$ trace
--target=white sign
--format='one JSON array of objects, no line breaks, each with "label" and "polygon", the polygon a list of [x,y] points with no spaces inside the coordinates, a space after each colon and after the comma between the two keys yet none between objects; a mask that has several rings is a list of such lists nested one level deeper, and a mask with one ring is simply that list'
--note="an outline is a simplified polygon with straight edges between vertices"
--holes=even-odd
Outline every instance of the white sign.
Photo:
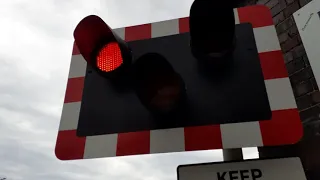
[{"label": "white sign", "polygon": [[208,163],[202,164],[180,165],[177,170],[178,176],[178,180],[306,180],[305,174],[301,162],[299,158],[280,158],[282,159],[251,160],[236,162],[228,162]]},{"label": "white sign", "polygon": [[304,46],[312,69],[314,73],[318,86],[320,86],[320,13],[320,0],[313,0],[302,8],[297,11],[293,15]]}]

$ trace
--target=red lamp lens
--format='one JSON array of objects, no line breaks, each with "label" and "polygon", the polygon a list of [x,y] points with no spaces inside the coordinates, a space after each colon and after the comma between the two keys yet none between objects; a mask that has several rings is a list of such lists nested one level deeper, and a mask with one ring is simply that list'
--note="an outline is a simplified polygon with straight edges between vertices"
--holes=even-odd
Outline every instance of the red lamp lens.
[{"label": "red lamp lens", "polygon": [[111,42],[102,47],[100,51],[97,56],[97,66],[101,71],[108,72],[112,71],[120,67],[123,62],[123,58],[122,57],[120,48],[117,42]]}]

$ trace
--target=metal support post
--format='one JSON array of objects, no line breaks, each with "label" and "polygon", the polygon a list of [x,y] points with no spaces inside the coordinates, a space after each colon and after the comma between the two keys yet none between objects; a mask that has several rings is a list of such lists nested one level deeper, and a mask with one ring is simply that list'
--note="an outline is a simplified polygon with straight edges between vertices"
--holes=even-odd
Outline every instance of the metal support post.
[{"label": "metal support post", "polygon": [[224,161],[232,161],[243,160],[243,155],[242,150],[241,148],[237,148],[235,149],[223,149],[223,157]]}]

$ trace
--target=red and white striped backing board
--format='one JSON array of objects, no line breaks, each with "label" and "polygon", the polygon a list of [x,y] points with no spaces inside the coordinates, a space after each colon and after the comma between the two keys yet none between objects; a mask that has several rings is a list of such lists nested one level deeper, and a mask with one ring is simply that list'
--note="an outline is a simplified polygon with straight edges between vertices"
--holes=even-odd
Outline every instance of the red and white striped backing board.
[{"label": "red and white striped backing board", "polygon": [[[200,150],[238,148],[245,147],[269,146],[289,144],[293,144],[300,140],[303,133],[302,126],[294,97],[275,29],[269,9],[264,6],[251,6],[235,9],[234,8],[236,24],[248,22],[252,24],[257,47],[259,54],[260,60],[272,113],[272,120],[229,124],[215,125],[155,130],[136,132],[103,135],[83,137],[78,137],[76,133],[84,83],[84,79],[86,68],[86,63],[75,45],[73,49],[71,64],[60,125],[56,145],[55,152],[58,159],[65,160],[82,159],[119,156],[156,153]],[[114,30],[118,35],[127,41],[139,40],[188,32],[189,30],[188,18],[181,18],[172,20],[117,29]]]}]

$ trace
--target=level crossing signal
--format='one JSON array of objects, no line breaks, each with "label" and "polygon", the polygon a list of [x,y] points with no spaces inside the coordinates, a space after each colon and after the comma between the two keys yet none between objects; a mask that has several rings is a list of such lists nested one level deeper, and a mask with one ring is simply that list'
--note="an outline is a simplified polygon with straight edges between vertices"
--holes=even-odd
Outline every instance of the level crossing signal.
[{"label": "level crossing signal", "polygon": [[[98,16],[90,15],[81,20],[74,30],[75,43],[56,148],[57,157],[64,160],[165,152],[245,147],[254,146],[290,144],[300,140],[302,127],[283,59],[269,10],[263,6],[256,6],[233,9],[229,4],[222,2],[218,5],[212,1],[195,0],[191,7],[189,17],[118,29],[113,29]],[[286,119],[290,119],[292,126],[286,129],[289,135],[282,135]]]}]

